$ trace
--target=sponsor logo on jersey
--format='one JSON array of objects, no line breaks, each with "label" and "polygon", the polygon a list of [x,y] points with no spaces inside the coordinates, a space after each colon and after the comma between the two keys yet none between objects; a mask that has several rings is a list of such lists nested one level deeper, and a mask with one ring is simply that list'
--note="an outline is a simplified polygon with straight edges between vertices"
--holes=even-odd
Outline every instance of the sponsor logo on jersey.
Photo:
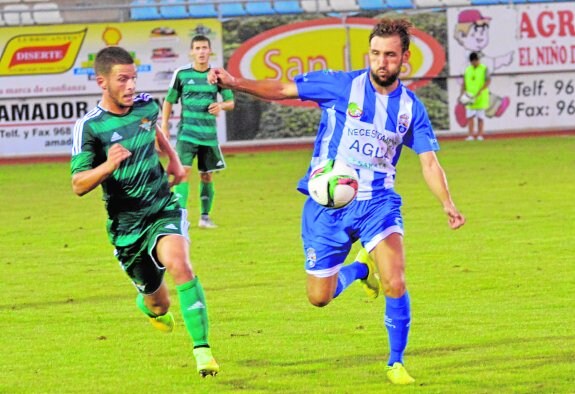
[{"label": "sponsor logo on jersey", "polygon": [[116,132],[114,132],[110,140],[111,142],[115,142],[123,139],[123,137],[119,134]]},{"label": "sponsor logo on jersey", "polygon": [[352,102],[348,104],[347,112],[348,116],[352,117],[353,118],[360,118],[362,114],[362,110],[357,103],[354,103]]}]

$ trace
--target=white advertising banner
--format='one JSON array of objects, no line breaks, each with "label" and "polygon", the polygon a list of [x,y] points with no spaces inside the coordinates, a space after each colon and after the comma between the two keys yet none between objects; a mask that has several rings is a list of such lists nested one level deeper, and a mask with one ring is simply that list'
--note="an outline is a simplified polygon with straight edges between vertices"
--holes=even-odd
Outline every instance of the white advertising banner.
[{"label": "white advertising banner", "polygon": [[460,8],[448,8],[449,69],[451,78],[448,83],[450,114],[450,132],[460,132],[466,130],[465,107],[457,102],[461,89],[462,75],[469,64],[469,53],[478,51],[482,62],[487,66],[491,74],[490,93],[490,105],[486,112],[487,117],[485,127],[487,131],[510,131],[572,128],[575,120],[575,8],[571,2],[566,3]]},{"label": "white advertising banner", "polygon": [[[188,55],[192,37],[200,33],[210,38],[214,54],[210,63],[215,66],[223,65],[221,24],[218,20],[171,20],[79,25],[1,27],[0,44],[1,52],[0,61],[0,157],[66,155],[70,153],[72,144],[71,138],[74,122],[97,104],[101,91],[95,81],[92,67],[95,54],[106,45],[120,45],[131,52],[138,68],[137,91],[150,93],[161,103],[166,94],[174,70],[190,62]],[[225,140],[225,119],[221,115],[218,119],[218,135]],[[171,134],[175,134],[179,119],[179,106],[175,106]]]},{"label": "white advertising banner", "polygon": [[[72,145],[72,133],[75,122],[98,103],[101,95],[91,95],[89,96],[77,96],[50,98],[41,97],[28,99],[8,100],[0,100],[0,153],[0,157],[39,156],[58,156],[71,154]],[[171,119],[170,123],[172,139],[176,135],[179,118],[180,104],[173,105],[174,115]],[[160,104],[165,97],[165,92],[151,93],[152,97]]]}]

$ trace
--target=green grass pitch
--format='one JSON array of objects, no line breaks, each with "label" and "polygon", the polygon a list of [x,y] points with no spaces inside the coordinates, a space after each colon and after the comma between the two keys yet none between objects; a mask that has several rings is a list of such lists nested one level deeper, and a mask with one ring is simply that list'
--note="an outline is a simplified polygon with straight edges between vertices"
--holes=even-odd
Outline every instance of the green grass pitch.
[{"label": "green grass pitch", "polygon": [[309,150],[227,155],[228,169],[216,174],[215,230],[198,230],[197,179],[192,182],[189,211],[193,265],[206,290],[211,323],[211,343],[222,370],[218,377],[201,379],[196,375],[190,342],[179,317],[178,298],[172,293],[173,309],[179,324],[170,336],[154,330],[134,305],[135,291],[116,263],[104,231],[105,215],[100,188],[81,198],[72,195],[68,163],[0,166],[0,286],[2,297],[0,301],[0,393],[378,393],[382,392],[455,393],[575,393],[575,314],[573,308],[575,285],[575,136],[545,138],[488,140],[483,142],[444,141],[438,155],[447,173],[453,198],[469,222],[459,231],[449,230],[444,214],[423,181],[416,155],[405,149],[398,168],[397,189],[403,197],[406,232],[407,279],[412,301],[412,326],[405,364],[417,383],[410,387],[394,387],[386,381],[387,337],[383,324],[383,298],[370,302],[356,283],[325,309],[313,308],[306,300],[299,216],[303,199],[294,186],[308,166]]}]

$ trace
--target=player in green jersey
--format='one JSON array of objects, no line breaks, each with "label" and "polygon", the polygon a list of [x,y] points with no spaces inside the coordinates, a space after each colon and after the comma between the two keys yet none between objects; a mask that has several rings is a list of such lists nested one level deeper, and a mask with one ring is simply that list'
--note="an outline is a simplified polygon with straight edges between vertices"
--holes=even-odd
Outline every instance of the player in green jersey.
[{"label": "player in green jersey", "polygon": [[[211,43],[207,37],[199,35],[192,38],[190,55],[194,63],[179,68],[174,72],[167,95],[162,108],[162,130],[169,141],[170,136],[169,123],[173,105],[181,100],[181,116],[177,138],[176,148],[186,171],[186,180],[174,188],[181,205],[184,209],[187,205],[189,185],[187,181],[194,157],[198,157],[197,165],[200,173],[199,193],[200,199],[200,213],[199,228],[212,228],[216,227],[209,215],[212,209],[215,192],[213,182],[212,172],[225,168],[225,162],[218,141],[216,125],[216,118],[221,111],[231,111],[234,107],[234,97],[232,91],[207,82],[207,76],[210,69],[209,60],[211,53]],[[218,92],[224,101],[218,102]]]},{"label": "player in green jersey", "polygon": [[[165,332],[172,332],[175,320],[169,310],[170,304],[169,291],[164,278],[165,270],[171,275],[176,286],[185,325],[193,341],[198,372],[203,376],[217,374],[219,367],[212,355],[208,340],[209,325],[204,292],[197,276],[193,273],[189,257],[189,246],[187,214],[179,205],[175,196],[170,190],[170,186],[183,180],[186,174],[177,154],[156,125],[160,107],[146,94],[135,95],[137,72],[133,59],[127,51],[118,47],[108,47],[98,52],[94,65],[96,80],[103,92],[99,104],[75,124],[71,165],[73,191],[80,197],[101,185],[108,215],[107,230],[110,241],[115,247],[115,255],[139,292],[135,300],[139,309],[146,314],[154,327]],[[161,163],[156,149],[166,154],[169,160],[165,171]]]}]

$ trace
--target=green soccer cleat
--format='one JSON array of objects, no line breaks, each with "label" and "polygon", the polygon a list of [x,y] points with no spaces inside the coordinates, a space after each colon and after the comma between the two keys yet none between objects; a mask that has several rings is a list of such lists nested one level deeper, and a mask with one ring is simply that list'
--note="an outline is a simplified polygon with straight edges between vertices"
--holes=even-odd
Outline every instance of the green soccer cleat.
[{"label": "green soccer cleat", "polygon": [[374,261],[363,247],[358,253],[355,260],[368,266],[368,274],[366,278],[361,280],[362,285],[368,297],[372,299],[376,299],[380,292],[381,288],[381,284],[378,275],[376,271],[376,266]]},{"label": "green soccer cleat", "polygon": [[174,318],[171,312],[167,312],[166,314],[152,318],[154,317],[150,317],[150,322],[154,328],[165,333],[169,333],[173,331],[175,324]]},{"label": "green soccer cleat", "polygon": [[199,348],[194,348],[193,352],[197,365],[197,370],[201,377],[203,378],[208,375],[215,376],[219,371],[219,366],[213,356],[210,348],[204,347]]},{"label": "green soccer cleat", "polygon": [[395,362],[392,366],[386,366],[386,372],[387,376],[391,383],[398,385],[406,385],[414,383],[415,379],[411,377],[403,365],[399,362]]}]

